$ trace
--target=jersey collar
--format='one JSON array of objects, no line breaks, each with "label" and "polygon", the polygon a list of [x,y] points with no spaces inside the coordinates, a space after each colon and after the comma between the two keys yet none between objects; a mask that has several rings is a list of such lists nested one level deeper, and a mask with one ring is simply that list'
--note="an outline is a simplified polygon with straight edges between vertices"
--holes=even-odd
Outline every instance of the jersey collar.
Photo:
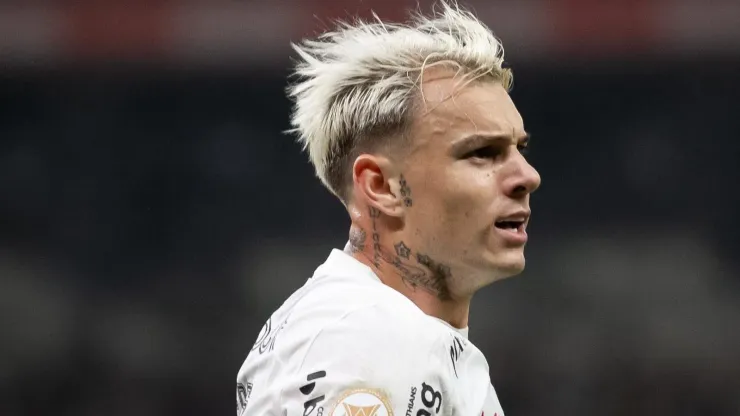
[{"label": "jersey collar", "polygon": [[348,275],[356,277],[362,277],[371,279],[381,283],[381,281],[371,268],[362,263],[353,257],[348,252],[350,246],[348,242],[344,250],[333,249],[325,262],[315,270],[313,277],[317,277],[325,275],[336,276]]},{"label": "jersey collar", "polygon": [[[383,284],[379,277],[373,272],[371,268],[360,262],[349,254],[350,243],[348,242],[343,250],[333,249],[325,262],[315,270],[313,277],[351,275],[351,276],[368,278]],[[447,322],[431,315],[426,316],[435,320],[461,335],[466,339],[468,339],[469,328],[455,328]]]}]

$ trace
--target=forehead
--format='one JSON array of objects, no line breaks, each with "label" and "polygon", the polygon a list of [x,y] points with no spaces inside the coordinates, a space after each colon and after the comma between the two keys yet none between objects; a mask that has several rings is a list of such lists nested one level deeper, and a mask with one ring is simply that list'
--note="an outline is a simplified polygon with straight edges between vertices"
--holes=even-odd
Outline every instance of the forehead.
[{"label": "forehead", "polygon": [[466,85],[462,84],[460,79],[449,76],[441,76],[425,80],[422,90],[423,94],[412,128],[418,139],[417,145],[431,144],[440,145],[471,134],[509,135],[522,138],[525,134],[522,118],[504,87],[499,83],[491,81],[475,81]]}]

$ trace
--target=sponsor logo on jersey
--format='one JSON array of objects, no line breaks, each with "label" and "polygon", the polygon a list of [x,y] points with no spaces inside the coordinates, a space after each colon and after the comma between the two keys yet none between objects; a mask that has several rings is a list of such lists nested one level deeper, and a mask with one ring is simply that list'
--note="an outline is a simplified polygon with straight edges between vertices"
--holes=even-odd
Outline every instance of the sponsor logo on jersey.
[{"label": "sponsor logo on jersey", "polygon": [[245,410],[252,392],[253,384],[249,382],[245,384],[239,383],[238,382],[236,392],[236,410],[237,416],[241,415]]},{"label": "sponsor logo on jersey", "polygon": [[458,378],[457,365],[458,362],[468,343],[463,339],[457,336],[453,336],[452,344],[449,349],[449,353],[452,365],[456,378]]},{"label": "sponsor logo on jersey", "polygon": [[422,404],[426,407],[417,411],[416,416],[430,416],[439,414],[443,403],[443,397],[441,393],[429,384],[422,382],[422,389],[420,395]]},{"label": "sponsor logo on jersey", "polygon": [[413,412],[414,404],[416,399],[417,389],[416,387],[411,387],[411,391],[408,404],[407,409],[405,416],[412,416]]},{"label": "sponsor logo on jersey", "polygon": [[341,396],[328,415],[331,416],[393,416],[392,408],[386,395],[379,390],[373,389],[353,389],[344,392]]},{"label": "sponsor logo on jersey", "polygon": [[315,411],[317,416],[323,416],[324,408],[317,405],[325,400],[325,395],[312,395],[316,387],[316,380],[326,377],[326,371],[317,371],[307,375],[307,381],[310,382],[299,389],[304,396],[311,396],[311,398],[304,402],[304,409],[303,416],[311,416]]},{"label": "sponsor logo on jersey", "polygon": [[287,317],[281,324],[273,328],[272,317],[265,323],[260,332],[256,341],[251,350],[252,351],[258,350],[259,354],[262,354],[268,351],[272,351],[274,349],[276,338],[286,325],[289,317]]}]

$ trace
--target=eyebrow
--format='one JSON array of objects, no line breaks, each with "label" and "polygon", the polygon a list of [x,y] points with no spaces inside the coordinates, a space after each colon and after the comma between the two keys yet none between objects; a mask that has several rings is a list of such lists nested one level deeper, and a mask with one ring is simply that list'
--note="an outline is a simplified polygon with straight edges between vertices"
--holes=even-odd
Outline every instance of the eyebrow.
[{"label": "eyebrow", "polygon": [[453,142],[451,150],[454,153],[471,150],[493,144],[499,142],[511,142],[515,140],[517,144],[524,142],[525,143],[529,141],[532,135],[528,133],[515,139],[512,135],[503,133],[504,134],[473,134]]}]

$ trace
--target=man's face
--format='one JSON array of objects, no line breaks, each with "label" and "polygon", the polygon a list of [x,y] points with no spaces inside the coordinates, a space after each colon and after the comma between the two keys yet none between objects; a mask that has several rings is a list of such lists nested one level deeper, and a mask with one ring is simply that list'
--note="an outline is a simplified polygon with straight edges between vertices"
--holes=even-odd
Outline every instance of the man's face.
[{"label": "man's face", "polygon": [[517,274],[525,268],[524,247],[527,236],[525,230],[530,211],[529,196],[540,184],[540,176],[519,151],[526,145],[527,135],[520,115],[502,84],[478,80],[461,89],[455,85],[459,81],[445,76],[425,82],[423,89],[426,102],[418,111],[411,129],[411,149],[404,163],[403,174],[412,196],[412,205],[408,210],[406,222],[412,241],[438,261],[451,267],[450,289],[459,293],[477,289],[497,279]]}]

